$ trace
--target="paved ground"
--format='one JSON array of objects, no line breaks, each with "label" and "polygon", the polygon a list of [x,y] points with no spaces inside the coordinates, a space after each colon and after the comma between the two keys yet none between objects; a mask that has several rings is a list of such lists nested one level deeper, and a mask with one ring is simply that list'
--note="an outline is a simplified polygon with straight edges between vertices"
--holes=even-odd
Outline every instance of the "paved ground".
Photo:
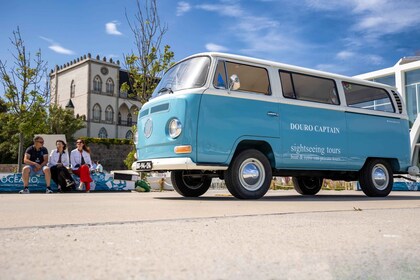
[{"label": "paved ground", "polygon": [[314,197],[299,196],[293,191],[273,191],[259,201],[241,201],[233,198],[224,191],[208,191],[204,197],[196,199],[184,199],[173,192],[153,193],[32,194],[30,195],[0,194],[0,279],[236,279],[418,279],[420,274],[420,192],[393,192],[388,198],[368,198],[360,192],[352,191],[339,192],[325,191]]}]

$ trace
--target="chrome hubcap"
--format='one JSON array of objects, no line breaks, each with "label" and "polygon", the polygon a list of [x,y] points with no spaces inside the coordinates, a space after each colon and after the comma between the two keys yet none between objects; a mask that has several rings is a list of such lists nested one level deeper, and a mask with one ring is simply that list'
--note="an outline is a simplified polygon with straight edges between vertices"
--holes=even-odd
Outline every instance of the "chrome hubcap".
[{"label": "chrome hubcap", "polygon": [[239,171],[240,177],[239,179],[241,184],[246,190],[251,191],[255,191],[261,188],[265,178],[265,171],[262,163],[255,158],[251,158],[244,161],[241,165]]},{"label": "chrome hubcap", "polygon": [[389,181],[389,175],[387,170],[385,166],[381,164],[378,164],[374,166],[372,170],[372,180],[375,187],[376,188],[379,190],[384,190],[387,188]]}]

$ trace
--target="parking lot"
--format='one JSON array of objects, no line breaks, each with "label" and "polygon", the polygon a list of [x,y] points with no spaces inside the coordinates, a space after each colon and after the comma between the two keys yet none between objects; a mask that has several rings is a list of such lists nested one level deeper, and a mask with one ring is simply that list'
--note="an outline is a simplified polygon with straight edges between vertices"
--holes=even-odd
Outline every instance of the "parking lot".
[{"label": "parking lot", "polygon": [[19,195],[15,194],[0,194],[0,275],[6,279],[226,279],[417,279],[420,274],[420,192],[393,192],[387,198],[370,198],[357,191],[322,191],[315,197],[300,196],[294,191],[271,191],[262,199],[255,201],[243,201],[233,198],[224,190],[211,190],[202,198],[186,199],[173,192],[132,193],[44,194]]}]

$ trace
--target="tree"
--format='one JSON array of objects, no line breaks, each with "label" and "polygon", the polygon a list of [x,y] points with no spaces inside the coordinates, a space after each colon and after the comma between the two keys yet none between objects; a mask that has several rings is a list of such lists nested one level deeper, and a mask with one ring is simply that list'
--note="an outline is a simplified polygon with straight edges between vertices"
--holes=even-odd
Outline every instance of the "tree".
[{"label": "tree", "polygon": [[31,59],[31,54],[27,51],[18,26],[17,30],[13,32],[13,36],[10,40],[15,50],[12,54],[14,58],[14,63],[9,69],[5,61],[0,60],[0,79],[4,88],[4,100],[0,100],[0,158],[1,162],[9,162],[18,159],[19,171],[21,170],[23,155],[23,147],[30,144],[35,134],[65,134],[69,140],[77,129],[84,128],[84,121],[74,117],[73,112],[53,105],[48,108],[49,95],[49,91],[47,71],[47,63],[42,60],[41,53],[41,49],[37,51],[34,59]]},{"label": "tree", "polygon": [[126,18],[134,36],[136,51],[124,56],[125,64],[130,76],[129,80],[129,84],[125,83],[122,86],[122,90],[128,92],[132,92],[136,95],[140,102],[144,104],[150,97],[153,91],[156,87],[163,72],[169,68],[174,57],[174,53],[170,49],[170,45],[165,45],[162,51],[162,40],[167,31],[167,26],[161,24],[158,12],[156,0],[145,0],[142,7],[139,0],[136,0],[137,6],[137,11],[132,22],[126,12]]},{"label": "tree", "polygon": [[55,104],[54,104],[49,107],[49,114],[46,122],[48,127],[49,133],[52,134],[65,134],[67,141],[72,140],[74,133],[80,129],[85,127],[85,121],[81,118],[76,118],[73,111],[68,109],[63,108]]},{"label": "tree", "polygon": [[46,115],[45,106],[48,101],[48,92],[47,63],[43,61],[40,48],[35,54],[35,56],[32,60],[31,54],[26,48],[24,41],[22,39],[19,27],[13,32],[13,36],[10,40],[15,52],[11,52],[14,58],[14,64],[8,69],[7,62],[0,60],[0,76],[5,92],[5,101],[7,109],[7,114],[2,116],[9,126],[8,132],[16,132],[8,135],[12,137],[18,135],[19,141],[19,153],[18,157],[19,171],[21,168],[23,153],[23,146],[25,139],[31,139],[34,132],[43,127],[43,120]]}]

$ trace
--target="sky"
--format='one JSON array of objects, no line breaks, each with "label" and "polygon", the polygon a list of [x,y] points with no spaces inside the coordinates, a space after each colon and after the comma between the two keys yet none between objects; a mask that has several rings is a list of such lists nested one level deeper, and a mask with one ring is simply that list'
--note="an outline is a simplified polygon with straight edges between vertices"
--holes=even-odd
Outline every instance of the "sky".
[{"label": "sky", "polygon": [[[174,52],[176,61],[193,54],[208,51],[218,51],[254,57],[351,76],[393,66],[401,57],[420,55],[420,1],[416,0],[255,0],[206,0],[202,1],[186,0],[158,0],[158,10],[161,22],[169,28],[162,42],[169,45]],[[53,69],[55,65],[62,65],[88,53],[109,59],[123,61],[124,54],[129,54],[134,48],[134,37],[128,23],[127,18],[133,20],[137,9],[135,0],[24,0],[18,1],[0,0],[0,59],[9,66],[13,65],[12,47],[10,40],[13,31],[19,28],[27,49],[34,55],[40,49],[44,60],[48,63],[49,69]]]}]

